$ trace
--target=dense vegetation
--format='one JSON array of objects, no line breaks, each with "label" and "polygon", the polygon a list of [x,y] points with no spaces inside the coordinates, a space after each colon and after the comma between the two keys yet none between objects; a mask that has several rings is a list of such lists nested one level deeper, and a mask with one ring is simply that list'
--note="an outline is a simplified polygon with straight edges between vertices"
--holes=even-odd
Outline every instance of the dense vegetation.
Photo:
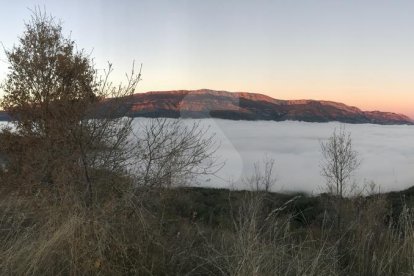
[{"label": "dense vegetation", "polygon": [[[257,191],[253,192],[198,188],[136,190],[133,194],[126,191],[101,191],[108,197],[100,203],[98,208],[89,209],[81,206],[52,203],[46,196],[1,196],[0,230],[0,270],[3,275],[34,274],[38,275],[79,274],[174,275],[410,275],[414,273],[412,262],[414,256],[412,214],[409,207],[412,203],[413,193],[409,191],[387,195],[374,195],[343,200],[338,204],[337,198],[326,195],[311,197],[304,195],[285,195]],[[340,225],[336,225],[336,215],[339,207],[343,216]]]}]

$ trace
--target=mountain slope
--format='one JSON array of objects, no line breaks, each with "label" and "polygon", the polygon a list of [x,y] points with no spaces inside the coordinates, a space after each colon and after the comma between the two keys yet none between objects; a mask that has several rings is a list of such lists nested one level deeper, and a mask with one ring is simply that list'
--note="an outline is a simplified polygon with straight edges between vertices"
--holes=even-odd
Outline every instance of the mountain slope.
[{"label": "mountain slope", "polygon": [[203,89],[204,90],[185,90],[138,93],[129,98],[126,103],[129,115],[135,117],[180,117],[203,118],[211,117],[227,119],[242,120],[273,120],[277,121],[290,120],[296,120],[312,122],[320,122],[337,121],[349,123],[401,124],[412,124],[413,122],[410,118],[404,115],[389,112],[371,111],[363,111],[355,107],[348,106],[341,103],[327,101],[305,100],[278,100],[261,94],[240,92],[233,93],[229,92]]},{"label": "mountain slope", "polygon": [[[372,111],[363,111],[356,107],[348,106],[342,103],[328,101],[306,100],[278,100],[265,95],[255,93],[218,91],[204,89],[198,90],[155,91],[144,93],[138,93],[126,98],[122,102],[118,116],[142,117],[201,118],[219,118],[237,120],[272,120],[276,121],[291,120],[314,122],[323,122],[336,121],[348,123],[400,124],[413,124],[412,120],[405,115],[388,112]],[[102,105],[101,116],[105,111],[112,103],[112,99],[107,99]],[[7,120],[8,116],[4,112],[0,112],[0,120]]]}]

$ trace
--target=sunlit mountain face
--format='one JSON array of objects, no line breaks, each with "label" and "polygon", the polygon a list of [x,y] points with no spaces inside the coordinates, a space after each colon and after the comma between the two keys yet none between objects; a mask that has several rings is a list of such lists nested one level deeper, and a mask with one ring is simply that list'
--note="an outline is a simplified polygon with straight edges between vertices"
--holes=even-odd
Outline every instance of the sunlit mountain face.
[{"label": "sunlit mountain face", "polygon": [[342,103],[328,101],[306,100],[278,100],[265,95],[255,93],[218,91],[203,89],[201,90],[185,90],[152,92],[136,94],[126,99],[122,109],[128,116],[137,117],[168,117],[175,118],[179,117],[192,118],[217,118],[239,120],[262,120],[283,121],[288,120],[314,122],[323,122],[336,121],[348,123],[400,124],[413,124],[412,120],[405,115],[388,112],[376,111],[363,111],[356,107],[349,106]]},{"label": "sunlit mountain face", "polygon": [[[118,116],[142,117],[197,118],[218,118],[236,120],[260,120],[283,121],[287,120],[313,122],[326,122],[335,121],[347,123],[399,124],[413,124],[412,119],[402,114],[380,111],[363,111],[359,108],[336,102],[312,100],[278,100],[262,94],[255,93],[218,91],[203,89],[197,90],[155,91],[144,93],[138,93],[123,99],[119,108]],[[10,119],[6,113],[0,111],[0,120],[6,120]],[[110,98],[103,102],[102,107],[109,106],[113,103]]]}]

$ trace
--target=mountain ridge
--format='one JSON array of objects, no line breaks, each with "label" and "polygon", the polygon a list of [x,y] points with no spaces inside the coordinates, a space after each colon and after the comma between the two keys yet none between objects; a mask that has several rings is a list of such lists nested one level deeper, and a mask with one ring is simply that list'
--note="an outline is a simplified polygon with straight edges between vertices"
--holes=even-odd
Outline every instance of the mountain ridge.
[{"label": "mountain ridge", "polygon": [[[405,115],[391,112],[375,111],[363,111],[357,107],[338,102],[322,100],[303,99],[295,100],[282,100],[258,93],[240,92],[231,92],[220,90],[201,89],[197,90],[181,90],[151,91],[143,93],[136,93],[123,99],[115,104],[120,104],[119,112],[115,116],[143,117],[198,118],[217,118],[235,120],[264,120],[283,121],[288,120],[312,122],[324,122],[337,121],[347,123],[368,123],[388,125],[395,124],[402,124],[413,125],[414,121]],[[115,99],[106,99],[102,104],[102,116],[108,106],[114,103]],[[9,119],[6,113],[0,111],[0,121]]]},{"label": "mountain ridge", "polygon": [[129,115],[133,117],[165,117],[206,118],[210,117],[217,118],[239,120],[272,120],[277,121],[292,120],[312,122],[322,122],[337,121],[347,123],[401,124],[413,124],[413,120],[405,115],[391,112],[373,111],[363,111],[357,107],[347,105],[343,103],[331,101],[306,99],[300,100],[285,100],[275,99],[269,96],[257,93],[241,92],[231,92],[206,89],[200,89],[198,90],[184,90],[152,91],[134,94],[128,101],[130,105],[130,111]]}]

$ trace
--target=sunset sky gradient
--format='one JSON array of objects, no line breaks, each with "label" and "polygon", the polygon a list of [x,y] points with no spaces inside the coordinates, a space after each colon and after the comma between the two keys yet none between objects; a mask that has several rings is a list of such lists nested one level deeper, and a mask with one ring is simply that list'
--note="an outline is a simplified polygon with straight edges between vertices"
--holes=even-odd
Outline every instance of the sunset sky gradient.
[{"label": "sunset sky gradient", "polygon": [[[351,1],[318,0],[310,1],[230,1],[211,0],[165,1],[150,0],[146,1],[1,1],[0,18],[0,40],[6,49],[10,49],[24,30],[24,21],[30,19],[30,9],[39,6],[63,21],[65,32],[95,58],[97,68],[104,69],[107,61],[111,61],[115,69],[113,80],[117,82],[125,79],[124,74],[129,71],[133,60],[143,64],[143,79],[138,87],[138,91],[211,88],[218,90],[258,92],[280,99],[313,99],[337,101],[356,106],[364,110],[378,110],[398,112],[414,117],[414,1]],[[0,55],[0,80],[4,80],[7,70],[7,63],[3,51]]]}]

